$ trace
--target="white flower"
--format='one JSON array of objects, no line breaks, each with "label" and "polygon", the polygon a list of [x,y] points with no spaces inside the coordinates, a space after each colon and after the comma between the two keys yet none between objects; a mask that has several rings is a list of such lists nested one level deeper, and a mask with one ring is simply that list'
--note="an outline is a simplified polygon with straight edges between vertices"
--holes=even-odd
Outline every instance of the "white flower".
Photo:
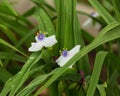
[{"label": "white flower", "polygon": [[[74,48],[69,51],[65,50],[63,51],[61,55],[56,61],[59,66],[63,66],[75,55],[79,52],[81,46],[80,45],[76,45]],[[72,64],[71,66],[68,68],[72,68]]]},{"label": "white flower", "polygon": [[36,42],[34,42],[32,43],[30,48],[27,50],[33,52],[39,51],[44,47],[50,47],[57,43],[57,41],[55,37],[55,35],[49,36],[50,37],[45,37],[45,35],[41,33],[40,34],[39,32],[35,38]]},{"label": "white flower", "polygon": [[[92,18],[88,18],[82,25],[83,28],[85,28],[93,26],[93,22]],[[95,12],[94,12],[90,14],[92,15],[91,16],[95,17],[99,17],[99,13]],[[95,28],[98,29],[100,29],[101,25],[100,24],[96,22],[95,24]]]}]

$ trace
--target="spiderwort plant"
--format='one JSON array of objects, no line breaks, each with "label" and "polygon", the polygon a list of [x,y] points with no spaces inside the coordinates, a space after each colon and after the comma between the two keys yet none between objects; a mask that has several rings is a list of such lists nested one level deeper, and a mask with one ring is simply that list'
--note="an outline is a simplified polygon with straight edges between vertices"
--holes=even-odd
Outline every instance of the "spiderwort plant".
[{"label": "spiderwort plant", "polygon": [[39,51],[44,47],[51,47],[57,43],[57,41],[55,37],[55,35],[54,35],[47,37],[46,38],[45,34],[41,33],[37,33],[37,37],[36,35],[35,38],[36,42],[32,43],[29,49],[27,50],[33,52]]},{"label": "spiderwort plant", "polygon": [[[100,31],[98,35],[95,40],[91,39],[92,35],[88,35],[82,28],[84,29],[84,26],[80,27],[79,21],[77,16],[76,5],[78,0],[54,0],[55,7],[54,8],[45,1],[47,0],[30,0],[36,5],[25,13],[20,15],[11,5],[10,0],[0,0],[0,66],[0,96],[39,96],[45,89],[49,90],[48,94],[50,94],[45,96],[120,96],[120,83],[117,81],[120,76],[120,59],[120,39],[120,9],[119,5],[118,0],[102,0],[106,6],[101,4],[100,0],[87,0],[92,4],[96,11],[96,12],[89,15],[90,18],[85,25],[88,29],[89,25],[88,23],[92,24],[92,21],[98,21],[102,26]],[[34,25],[31,21],[26,18],[29,16],[35,16],[36,22],[38,26]],[[38,30],[43,30],[35,36],[35,41],[31,44],[31,38],[34,38],[34,33]],[[104,66],[105,71],[104,74],[101,75],[105,77],[103,81],[100,75]],[[92,55],[87,56],[89,52],[93,52],[97,55],[95,59]],[[114,41],[114,44],[118,46],[114,53],[112,45]],[[59,57],[59,50],[62,48],[67,48],[70,50],[64,49]],[[45,31],[48,32],[48,36],[42,33]],[[109,12],[109,5],[113,9]],[[84,44],[84,40],[88,42],[87,44]],[[106,85],[103,83],[107,81]],[[13,51],[9,50],[10,47]],[[104,9],[108,7],[108,10]],[[47,48],[51,46],[53,48]],[[91,63],[93,64],[90,68]],[[95,25],[91,27],[96,27]],[[111,40],[115,40],[111,42]],[[81,45],[82,47],[80,51]]]},{"label": "spiderwort plant", "polygon": [[[82,47],[80,45],[76,45],[74,48],[69,51],[67,50],[66,49],[61,52],[61,56],[56,60],[57,64],[61,67],[65,65],[68,61],[80,51],[80,47]],[[72,68],[72,64],[71,66],[68,68]]]}]

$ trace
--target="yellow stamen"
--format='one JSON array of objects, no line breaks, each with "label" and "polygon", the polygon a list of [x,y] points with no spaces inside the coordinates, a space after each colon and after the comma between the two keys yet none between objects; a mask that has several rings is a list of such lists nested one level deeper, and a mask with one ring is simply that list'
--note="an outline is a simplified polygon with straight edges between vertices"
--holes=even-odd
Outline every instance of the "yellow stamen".
[{"label": "yellow stamen", "polygon": [[36,33],[38,37],[39,33],[39,32]]},{"label": "yellow stamen", "polygon": [[59,50],[60,54],[62,51],[63,50]]},{"label": "yellow stamen", "polygon": [[44,32],[44,35],[46,35],[46,32]]},{"label": "yellow stamen", "polygon": [[62,55],[62,50],[59,50],[60,55]]}]

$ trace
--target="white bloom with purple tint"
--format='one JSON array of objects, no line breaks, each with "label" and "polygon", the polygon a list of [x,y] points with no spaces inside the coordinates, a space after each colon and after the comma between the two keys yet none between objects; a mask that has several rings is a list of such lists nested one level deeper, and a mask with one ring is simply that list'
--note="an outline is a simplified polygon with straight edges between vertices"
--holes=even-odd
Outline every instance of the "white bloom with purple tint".
[{"label": "white bloom with purple tint", "polygon": [[[58,65],[62,67],[63,66],[74,56],[80,51],[80,47],[82,47],[80,45],[76,45],[74,48],[69,51],[65,50],[61,53],[61,55],[56,61]],[[72,64],[71,66],[68,68],[72,68]]]},{"label": "white bloom with purple tint", "polygon": [[[93,26],[93,22],[92,18],[88,18],[82,25],[83,28],[87,28],[88,27]],[[99,13],[95,12],[94,12],[90,14],[92,15],[90,16],[95,17],[99,17]],[[101,25],[100,24],[96,22],[95,27],[97,29],[101,27]]]},{"label": "white bloom with purple tint", "polygon": [[32,43],[30,49],[29,47],[28,51],[33,52],[39,51],[44,47],[52,47],[55,43],[56,45],[57,41],[55,37],[55,35],[49,36],[50,37],[45,37],[45,35],[41,33],[38,33],[36,37],[35,38],[36,42],[34,42]]}]

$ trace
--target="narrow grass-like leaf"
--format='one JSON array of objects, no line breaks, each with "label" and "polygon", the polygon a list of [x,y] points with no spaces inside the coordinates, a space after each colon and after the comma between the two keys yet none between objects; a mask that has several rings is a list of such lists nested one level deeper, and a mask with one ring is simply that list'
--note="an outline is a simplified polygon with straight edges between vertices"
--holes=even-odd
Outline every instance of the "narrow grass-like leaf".
[{"label": "narrow grass-like leaf", "polygon": [[[74,35],[75,41],[75,45],[79,45],[80,43],[82,49],[85,45],[83,40],[83,36],[82,32],[80,28],[80,23],[79,25],[78,19],[76,15],[76,11],[74,14],[75,14],[74,17],[74,26],[73,24],[74,28]],[[85,71],[84,72],[85,74],[89,74],[90,72],[90,66],[87,54],[86,56],[83,57],[83,59],[79,60],[77,65],[79,70]],[[83,31],[83,33],[84,33],[84,32]]]},{"label": "narrow grass-like leaf", "polygon": [[93,19],[94,21],[98,22],[103,26],[107,25],[106,24],[103,20],[96,18],[89,14],[82,11],[77,11],[77,13],[83,15],[88,16],[88,17]]},{"label": "narrow grass-like leaf", "polygon": [[31,1],[40,6],[40,5],[44,4],[45,0],[39,0],[41,1],[35,0],[31,0]]},{"label": "narrow grass-like leaf", "polygon": [[9,15],[10,16],[20,20],[24,22],[25,23],[32,25],[33,25],[30,21],[25,18],[17,13],[15,9],[11,6],[10,2],[6,0],[1,0],[0,3],[0,7],[1,11],[0,12],[1,14],[5,14],[7,17]]},{"label": "narrow grass-like leaf", "polygon": [[106,56],[107,54],[107,52],[100,52],[98,53],[97,53],[94,66],[91,78],[89,87],[88,88],[87,95],[85,96],[94,96],[95,90],[96,89],[99,78],[102,67],[103,64]]},{"label": "narrow grass-like leaf", "polygon": [[[64,8],[65,12],[65,19],[66,17],[65,22],[64,27],[65,25],[64,36],[63,34],[64,38],[64,48],[66,48],[71,49],[74,45],[74,33],[73,26],[74,22],[73,24],[74,17],[74,13],[75,9],[74,11],[75,7],[76,3],[75,4],[76,0],[74,0],[74,3],[73,0],[68,0],[70,1],[67,0],[62,1],[66,4],[67,2],[67,5],[64,5],[65,10]],[[69,40],[70,43],[68,43]]]},{"label": "narrow grass-like leaf", "polygon": [[35,34],[38,30],[38,26],[37,26],[33,29],[26,35],[21,39],[20,40],[16,45],[17,49],[18,48],[23,44],[29,39],[31,39],[29,38],[33,36],[31,35],[35,36]]},{"label": "narrow grass-like leaf", "polygon": [[23,14],[24,17],[27,17],[32,15],[35,11],[36,7],[32,7],[32,8],[28,10],[28,11]]},{"label": "narrow grass-like leaf", "polygon": [[88,31],[82,30],[82,35],[85,39],[86,40],[90,43],[94,40],[94,37],[89,34],[91,33],[86,32]]},{"label": "narrow grass-like leaf", "polygon": [[24,24],[25,26],[29,26],[34,27],[34,25],[30,20],[25,17],[21,15],[18,15],[16,18],[16,22],[19,22]]},{"label": "narrow grass-like leaf", "polygon": [[19,96],[24,96],[29,94],[37,88],[38,86],[39,85],[43,82],[50,76],[54,74],[55,74],[56,71],[60,69],[59,68],[57,69],[56,69],[48,74],[41,75],[36,78],[35,79],[31,81],[32,82],[21,91],[16,95],[18,96],[21,95]]},{"label": "narrow grass-like leaf", "polygon": [[0,13],[4,13],[4,14],[8,15],[8,14],[13,16],[17,16],[17,13],[14,9],[10,4],[8,0],[1,0],[0,3],[0,9],[1,9]]},{"label": "narrow grass-like leaf", "polygon": [[47,79],[49,75],[47,74],[43,75],[42,75],[36,78],[26,87],[15,96],[29,96],[38,86],[38,85]]},{"label": "narrow grass-like leaf", "polygon": [[[107,95],[111,95],[112,93],[112,96],[114,96],[115,92],[114,94],[113,91],[114,88],[116,84],[117,83],[112,81],[117,81],[119,74],[117,70],[113,70],[115,71],[111,74],[109,81],[107,82],[107,86],[108,86],[106,90],[107,94]],[[111,89],[112,91],[110,91]]]},{"label": "narrow grass-like leaf", "polygon": [[42,8],[38,8],[35,13],[35,16],[38,22],[39,26],[39,30],[43,32],[48,32],[48,35],[52,35],[55,34],[55,30],[50,19],[43,9]]},{"label": "narrow grass-like leaf", "polygon": [[119,20],[120,22],[120,15],[119,6],[118,8],[117,3],[120,3],[116,0],[112,0],[112,2],[115,13],[117,20]]},{"label": "narrow grass-like leaf", "polygon": [[[29,58],[25,64],[22,69],[18,74],[11,78],[14,79],[12,81],[8,80],[5,86],[3,91],[2,91],[0,95],[3,96],[5,96],[5,94],[8,94],[9,90],[8,92],[8,88],[10,91],[11,89],[10,96],[14,96],[14,95],[22,85],[29,76],[30,75],[29,71],[30,72],[31,67],[39,61],[42,55],[38,52],[39,53],[33,53]],[[20,79],[21,82],[19,82]],[[7,89],[7,93],[6,91]]]},{"label": "narrow grass-like leaf", "polygon": [[115,21],[115,20],[108,12],[97,0],[89,0],[89,1],[97,11],[100,15],[108,24]]},{"label": "narrow grass-like leaf", "polygon": [[100,85],[97,85],[97,88],[100,94],[100,96],[106,96],[106,92],[105,89],[106,85],[104,84]]},{"label": "narrow grass-like leaf", "polygon": [[26,58],[17,54],[13,54],[12,56],[12,53],[10,57],[10,54],[7,52],[0,52],[0,59],[3,59],[4,60],[8,58],[8,56],[10,60],[18,61],[21,62],[25,63],[26,59]]},{"label": "narrow grass-like leaf", "polygon": [[65,12],[65,7],[64,0],[57,0],[56,2],[57,16],[57,24],[56,35],[58,42],[58,50],[62,49],[64,46],[64,39],[65,25],[65,15],[66,17]]},{"label": "narrow grass-like leaf", "polygon": [[4,40],[2,39],[0,39],[0,43],[12,49],[26,57],[27,57],[26,54],[25,54],[16,48],[15,47]]},{"label": "narrow grass-like leaf", "polygon": [[3,25],[0,24],[0,30],[1,28],[6,35],[6,37],[7,35],[9,39],[15,44],[17,43],[17,41],[15,35],[7,28]]},{"label": "narrow grass-like leaf", "polygon": [[0,66],[3,67],[3,64],[1,58],[0,61]]},{"label": "narrow grass-like leaf", "polygon": [[31,76],[35,77],[33,76],[34,74],[39,72],[39,73],[44,70],[41,70],[46,66],[44,65],[40,65],[42,66],[32,67],[34,68],[30,70],[30,76]]},{"label": "narrow grass-like leaf", "polygon": [[13,77],[8,79],[4,86],[2,90],[3,90],[0,94],[0,96],[6,96],[9,92],[9,91],[12,89],[10,88],[14,86],[12,85],[14,81],[14,79],[16,76]]},{"label": "narrow grass-like leaf", "polygon": [[21,37],[27,34],[27,32],[31,31],[30,30],[28,26],[20,22],[16,22],[16,20],[14,20],[14,19],[0,14],[0,20],[1,24],[5,25],[6,27],[12,29],[18,34],[20,35],[18,36],[22,36]]},{"label": "narrow grass-like leaf", "polygon": [[0,80],[4,83],[10,78],[12,77],[12,74],[8,72],[8,71],[1,67],[0,68]]},{"label": "narrow grass-like leaf", "polygon": [[[31,55],[25,65],[25,67],[24,65],[22,69],[19,73],[21,74],[17,75],[16,79],[15,77],[16,80],[13,85],[14,86],[11,91],[10,94],[10,96],[14,96],[15,94],[25,81],[29,76],[30,75],[30,71],[31,67],[35,64],[42,58],[42,53],[41,55],[38,51],[38,53],[35,53]],[[18,81],[22,80],[21,81],[21,82]]]},{"label": "narrow grass-like leaf", "polygon": [[52,6],[47,3],[43,4],[49,9],[54,12],[56,12],[56,10],[57,9],[53,8],[53,6]]}]

